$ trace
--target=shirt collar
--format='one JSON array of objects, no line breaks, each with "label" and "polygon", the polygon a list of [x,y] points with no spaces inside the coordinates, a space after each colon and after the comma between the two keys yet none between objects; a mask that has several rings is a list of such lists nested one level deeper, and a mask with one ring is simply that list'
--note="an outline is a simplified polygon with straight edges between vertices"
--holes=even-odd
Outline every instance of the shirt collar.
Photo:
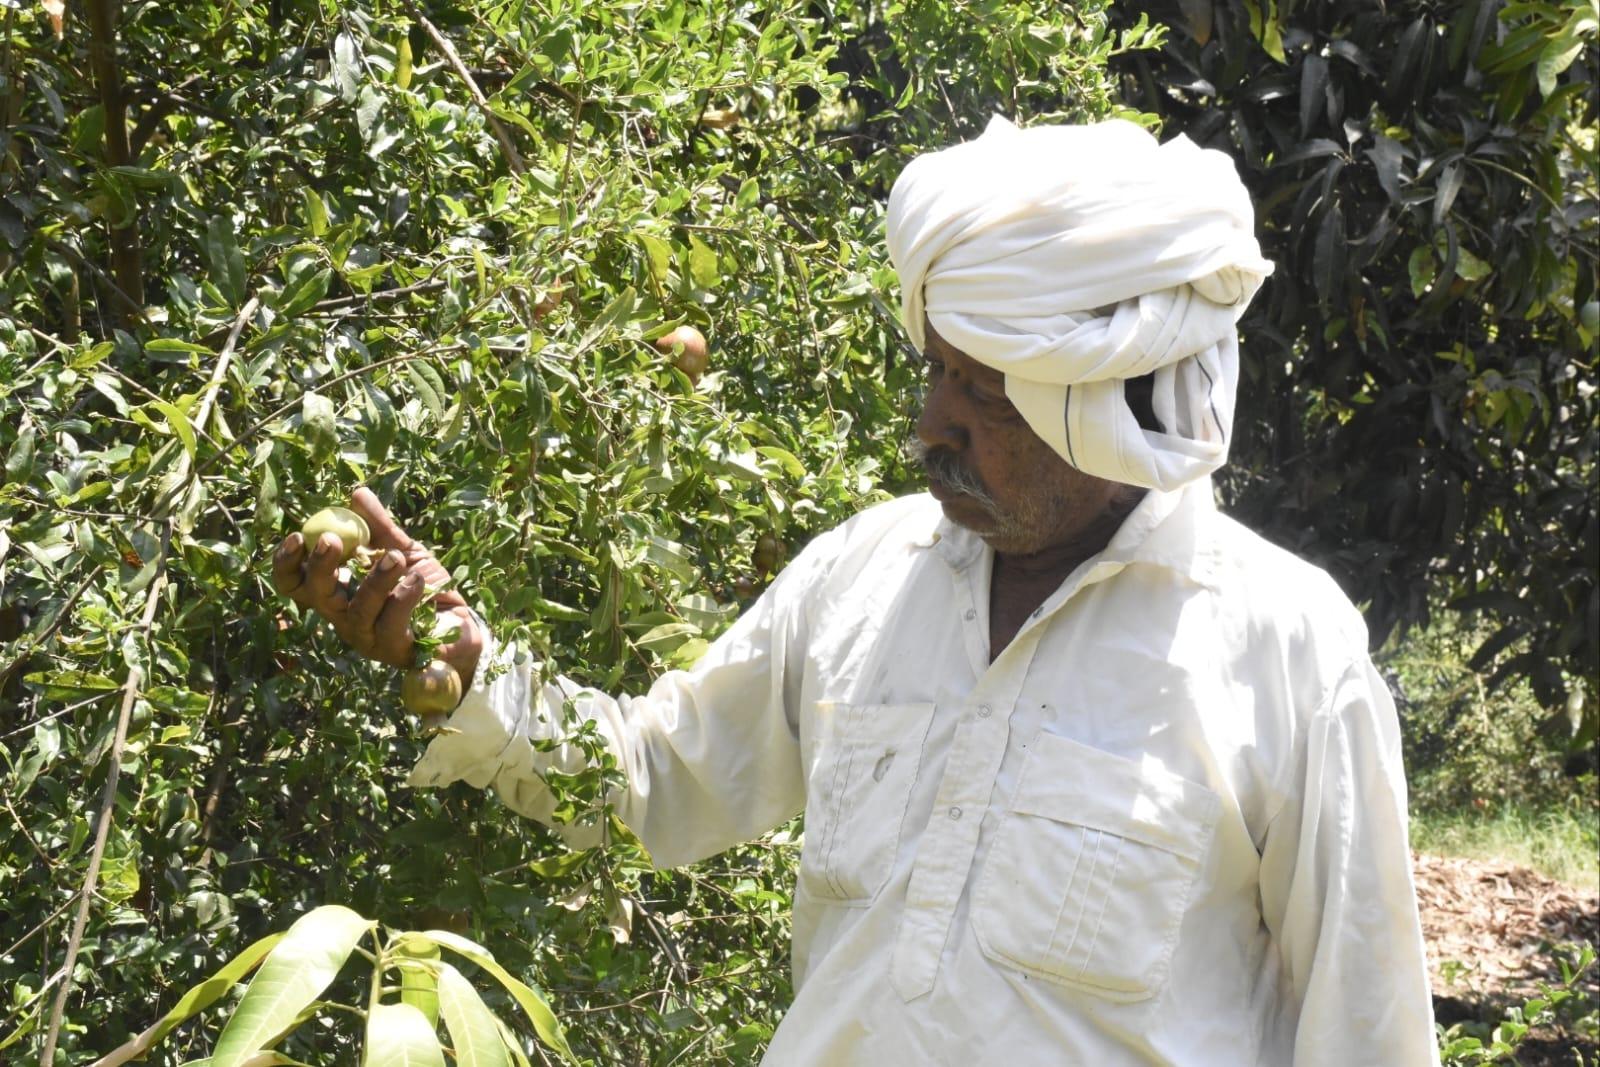
[{"label": "shirt collar", "polygon": [[[1211,480],[1208,475],[1173,491],[1149,490],[1124,521],[1105,548],[1088,562],[1121,565],[1139,563],[1160,566],[1198,585],[1215,589],[1217,562],[1215,548],[1202,529],[1215,507]],[[986,561],[993,555],[979,536],[944,517],[940,509],[935,526],[912,541],[914,547],[936,551],[954,571],[960,572],[980,560]]]}]

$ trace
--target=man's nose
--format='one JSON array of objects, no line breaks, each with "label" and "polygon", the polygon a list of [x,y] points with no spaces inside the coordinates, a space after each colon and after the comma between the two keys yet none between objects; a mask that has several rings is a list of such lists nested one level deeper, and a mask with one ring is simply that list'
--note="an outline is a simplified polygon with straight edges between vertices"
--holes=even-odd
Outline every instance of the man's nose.
[{"label": "man's nose", "polygon": [[916,432],[921,443],[929,449],[944,448],[958,452],[964,450],[969,442],[969,434],[958,410],[959,405],[946,376],[941,376],[925,393],[923,405],[917,421]]}]

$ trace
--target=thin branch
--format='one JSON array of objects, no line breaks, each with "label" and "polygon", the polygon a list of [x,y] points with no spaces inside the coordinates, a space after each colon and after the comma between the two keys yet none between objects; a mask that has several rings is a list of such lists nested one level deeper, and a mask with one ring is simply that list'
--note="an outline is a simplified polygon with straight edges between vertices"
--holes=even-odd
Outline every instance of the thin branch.
[{"label": "thin branch", "polygon": [[259,299],[253,295],[241,309],[215,366],[193,424],[203,430],[215,401],[215,397],[224,379],[243,328],[259,307]]},{"label": "thin branch", "polygon": [[[87,6],[91,30],[90,57],[100,101],[104,111],[106,162],[113,167],[131,165],[133,161],[127,126],[127,103],[117,56],[117,26],[120,16],[120,0],[88,0]],[[135,207],[126,219],[110,227],[112,272],[120,289],[143,315],[144,287],[138,211]]]},{"label": "thin branch", "polygon": [[73,905],[77,898],[76,894],[73,894],[26,933],[0,954],[0,958],[10,957],[25,944]]},{"label": "thin branch", "polygon": [[[54,1001],[41,1059],[41,1067],[52,1067],[67,999],[72,989],[72,975],[80,948],[112,821],[120,775],[120,766],[133,707],[145,678],[141,664],[131,663],[122,690],[122,702],[108,758],[110,763],[96,824],[94,842],[62,969],[64,977]],[[188,452],[184,453],[174,489],[156,505],[156,514],[165,524],[162,541],[156,560],[156,573],[151,583],[140,628],[142,643],[148,648],[156,611],[168,578],[167,566],[174,529],[170,516],[171,507],[192,480],[192,461]],[[257,298],[251,297],[240,311],[199,404],[197,423],[203,425],[210,413],[244,327],[259,305]]]},{"label": "thin branch", "polygon": [[113,694],[116,690],[107,690],[90,697],[73,703],[0,735],[0,741],[17,735],[104,699]]},{"label": "thin branch", "polygon": [[410,10],[412,15],[445,57],[452,68],[466,86],[474,102],[483,113],[493,133],[505,154],[509,168],[519,176],[524,175],[527,169],[510,135],[490,106],[486,98],[451,42],[412,4]]},{"label": "thin branch", "polygon": [[[109,767],[96,825],[94,841],[83,886],[78,894],[79,908],[74,920],[62,969],[63,978],[54,1000],[40,1062],[43,1067],[53,1067],[66,1001],[73,987],[72,975],[88,919],[94,888],[97,884],[113,814],[120,775],[120,765],[133,707],[143,682],[143,671],[139,663],[131,664],[123,688],[123,698],[108,759]],[[164,535],[158,572],[149,589],[144,613],[140,625],[144,642],[148,646],[155,615],[167,578],[165,566],[171,535],[170,523]]]},{"label": "thin branch", "polygon": [[419,293],[432,292],[445,288],[448,284],[448,279],[430,279],[402,287],[374,290],[367,293],[324,299],[308,308],[309,314],[343,309],[374,301],[396,299]]},{"label": "thin branch", "polygon": [[57,614],[45,631],[30,641],[27,647],[17,654],[15,658],[0,671],[0,689],[4,686],[12,673],[36,651],[43,646],[63,623],[77,600],[100,573],[103,568],[98,564],[91,568],[88,575],[80,585],[71,592],[61,606]]},{"label": "thin branch", "polygon": [[46,245],[53,250],[60,252],[89,272],[129,311],[135,314],[141,322],[149,323],[142,301],[136,299],[115,279],[97,264],[87,259],[74,248],[64,242],[46,237]]},{"label": "thin branch", "polygon": [[[236,317],[197,409],[197,417],[190,421],[192,425],[202,428],[209,415],[244,327],[259,307],[258,297],[251,296]],[[179,462],[179,469],[167,494],[155,503],[154,513],[158,521],[165,521],[174,502],[190,487],[193,470],[191,454],[186,451]]]}]

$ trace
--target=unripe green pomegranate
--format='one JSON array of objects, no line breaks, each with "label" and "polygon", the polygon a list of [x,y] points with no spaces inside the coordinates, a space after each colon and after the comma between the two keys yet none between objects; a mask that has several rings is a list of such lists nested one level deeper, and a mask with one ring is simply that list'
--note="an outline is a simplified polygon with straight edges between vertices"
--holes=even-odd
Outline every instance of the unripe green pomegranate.
[{"label": "unripe green pomegranate", "polygon": [[361,549],[367,547],[370,541],[370,530],[364,519],[354,511],[343,507],[327,507],[313,514],[302,527],[301,532],[307,546],[315,547],[323,533],[334,533],[342,543],[341,562],[346,562]]}]

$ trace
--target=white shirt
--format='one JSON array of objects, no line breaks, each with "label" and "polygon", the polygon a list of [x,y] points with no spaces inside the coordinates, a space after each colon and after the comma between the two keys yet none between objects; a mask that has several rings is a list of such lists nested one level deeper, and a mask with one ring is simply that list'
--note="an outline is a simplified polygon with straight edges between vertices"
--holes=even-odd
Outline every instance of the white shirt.
[{"label": "white shirt", "polygon": [[1406,1067],[1437,1064],[1423,946],[1410,871],[1398,724],[1390,696],[1369,661],[1361,617],[1327,576],[1217,513],[1205,479],[1175,493],[1149,492],[1106,548],[1076,569],[990,663],[988,605],[992,551],[922,494],[877,506],[815,540],[690,671],[664,674],[643,697],[613,699],[562,680],[540,687],[526,660],[491,683],[480,679],[414,770],[412,784],[492,783],[512,809],[548,822],[553,804],[539,769],[577,766],[574,745],[539,754],[528,739],[559,731],[563,698],[599,725],[628,780],[612,802],[661,867],[692,862],[767,831],[804,808],[806,827],[793,909],[795,998],[763,1062],[781,1067],[922,1066]]}]

